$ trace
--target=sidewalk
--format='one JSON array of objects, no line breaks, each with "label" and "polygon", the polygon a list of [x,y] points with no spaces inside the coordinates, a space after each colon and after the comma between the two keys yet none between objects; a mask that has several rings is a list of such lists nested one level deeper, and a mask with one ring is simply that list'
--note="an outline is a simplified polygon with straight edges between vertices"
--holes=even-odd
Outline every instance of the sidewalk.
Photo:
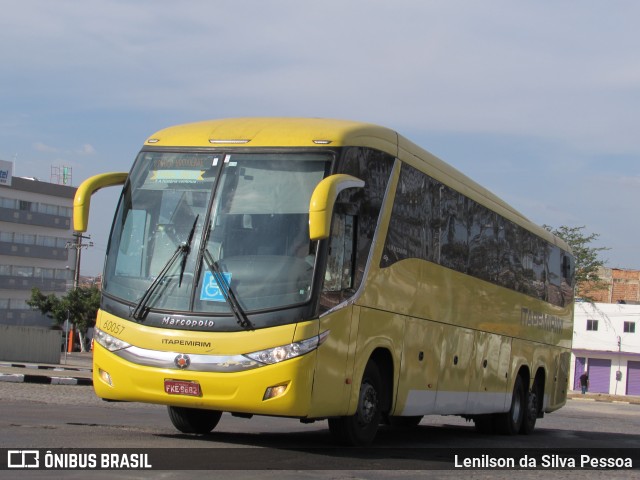
[{"label": "sidewalk", "polygon": [[92,352],[73,352],[71,353],[61,353],[60,364],[40,364],[16,362],[8,362],[0,361],[0,381],[8,382],[23,383],[55,384],[93,386],[92,373]]},{"label": "sidewalk", "polygon": [[615,395],[600,393],[593,393],[589,392],[585,394],[582,394],[578,391],[569,391],[567,398],[571,400],[605,402],[624,403],[640,405],[640,396],[622,395]]}]

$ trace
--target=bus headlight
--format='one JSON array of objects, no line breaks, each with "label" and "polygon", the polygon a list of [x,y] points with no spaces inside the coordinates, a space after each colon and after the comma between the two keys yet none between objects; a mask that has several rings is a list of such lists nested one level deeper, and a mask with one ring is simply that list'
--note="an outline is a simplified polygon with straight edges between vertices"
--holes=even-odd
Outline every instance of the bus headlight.
[{"label": "bus headlight", "polygon": [[255,352],[244,354],[244,356],[252,360],[265,364],[274,364],[309,353],[317,348],[322,344],[329,334],[329,329],[319,335],[297,342]]},{"label": "bus headlight", "polygon": [[110,351],[115,351],[127,348],[131,346],[130,344],[108,334],[100,329],[96,328],[94,331],[94,341]]}]

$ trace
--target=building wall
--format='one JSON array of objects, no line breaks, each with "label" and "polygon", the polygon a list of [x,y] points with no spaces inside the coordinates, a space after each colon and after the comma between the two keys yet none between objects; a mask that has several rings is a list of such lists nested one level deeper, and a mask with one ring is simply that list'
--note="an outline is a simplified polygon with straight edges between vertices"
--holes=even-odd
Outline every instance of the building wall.
[{"label": "building wall", "polygon": [[640,361],[640,305],[576,302],[574,321],[574,330],[571,375],[573,382],[570,388],[580,390],[578,380],[583,364],[589,372],[591,387],[591,392],[625,395],[629,394],[640,395],[640,369],[637,368]]},{"label": "building wall", "polygon": [[52,324],[52,320],[29,308],[24,302],[31,297],[31,288],[36,287],[46,294],[53,293],[61,295],[71,288],[74,276],[76,250],[66,248],[66,243],[74,241],[71,217],[75,188],[16,177],[12,177],[11,185],[0,185],[0,324],[48,327]]},{"label": "building wall", "polygon": [[585,292],[579,292],[585,294],[591,298],[596,302],[607,303],[640,303],[640,270],[631,270],[608,268],[599,268],[598,275],[606,285],[606,288],[601,290],[586,289]]}]

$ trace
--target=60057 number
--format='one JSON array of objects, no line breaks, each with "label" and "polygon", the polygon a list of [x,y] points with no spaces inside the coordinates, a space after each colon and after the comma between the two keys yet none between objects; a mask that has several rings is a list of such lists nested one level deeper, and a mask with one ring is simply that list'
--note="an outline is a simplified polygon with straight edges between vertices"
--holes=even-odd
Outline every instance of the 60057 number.
[{"label": "60057 number", "polygon": [[124,326],[112,321],[108,320],[104,322],[102,326],[102,330],[115,334],[120,334],[124,331],[125,327]]}]

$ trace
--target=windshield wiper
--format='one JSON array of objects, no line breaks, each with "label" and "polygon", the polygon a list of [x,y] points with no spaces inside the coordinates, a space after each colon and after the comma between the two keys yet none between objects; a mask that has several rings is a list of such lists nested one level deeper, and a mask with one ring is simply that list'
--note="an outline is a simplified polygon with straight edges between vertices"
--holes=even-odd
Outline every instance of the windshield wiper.
[{"label": "windshield wiper", "polygon": [[203,258],[214,278],[222,295],[229,306],[231,311],[239,325],[244,328],[249,330],[253,330],[254,326],[247,316],[237,299],[237,298],[223,274],[218,263],[213,258],[208,249],[206,248],[202,249]]},{"label": "windshield wiper", "polygon": [[186,265],[186,261],[189,253],[190,253],[190,248],[199,216],[198,214],[195,219],[186,241],[187,242],[181,245],[183,248],[183,254],[180,268],[179,281],[179,287],[181,287],[183,277]]},{"label": "windshield wiper", "polygon": [[179,286],[181,286],[187,258],[191,248],[190,246],[193,238],[199,215],[197,215],[195,219],[186,241],[177,246],[176,250],[144,293],[133,311],[132,315],[134,319],[139,320],[145,317],[148,311],[147,304],[156,290],[163,282],[178,258],[182,255],[182,259],[179,277]]}]

